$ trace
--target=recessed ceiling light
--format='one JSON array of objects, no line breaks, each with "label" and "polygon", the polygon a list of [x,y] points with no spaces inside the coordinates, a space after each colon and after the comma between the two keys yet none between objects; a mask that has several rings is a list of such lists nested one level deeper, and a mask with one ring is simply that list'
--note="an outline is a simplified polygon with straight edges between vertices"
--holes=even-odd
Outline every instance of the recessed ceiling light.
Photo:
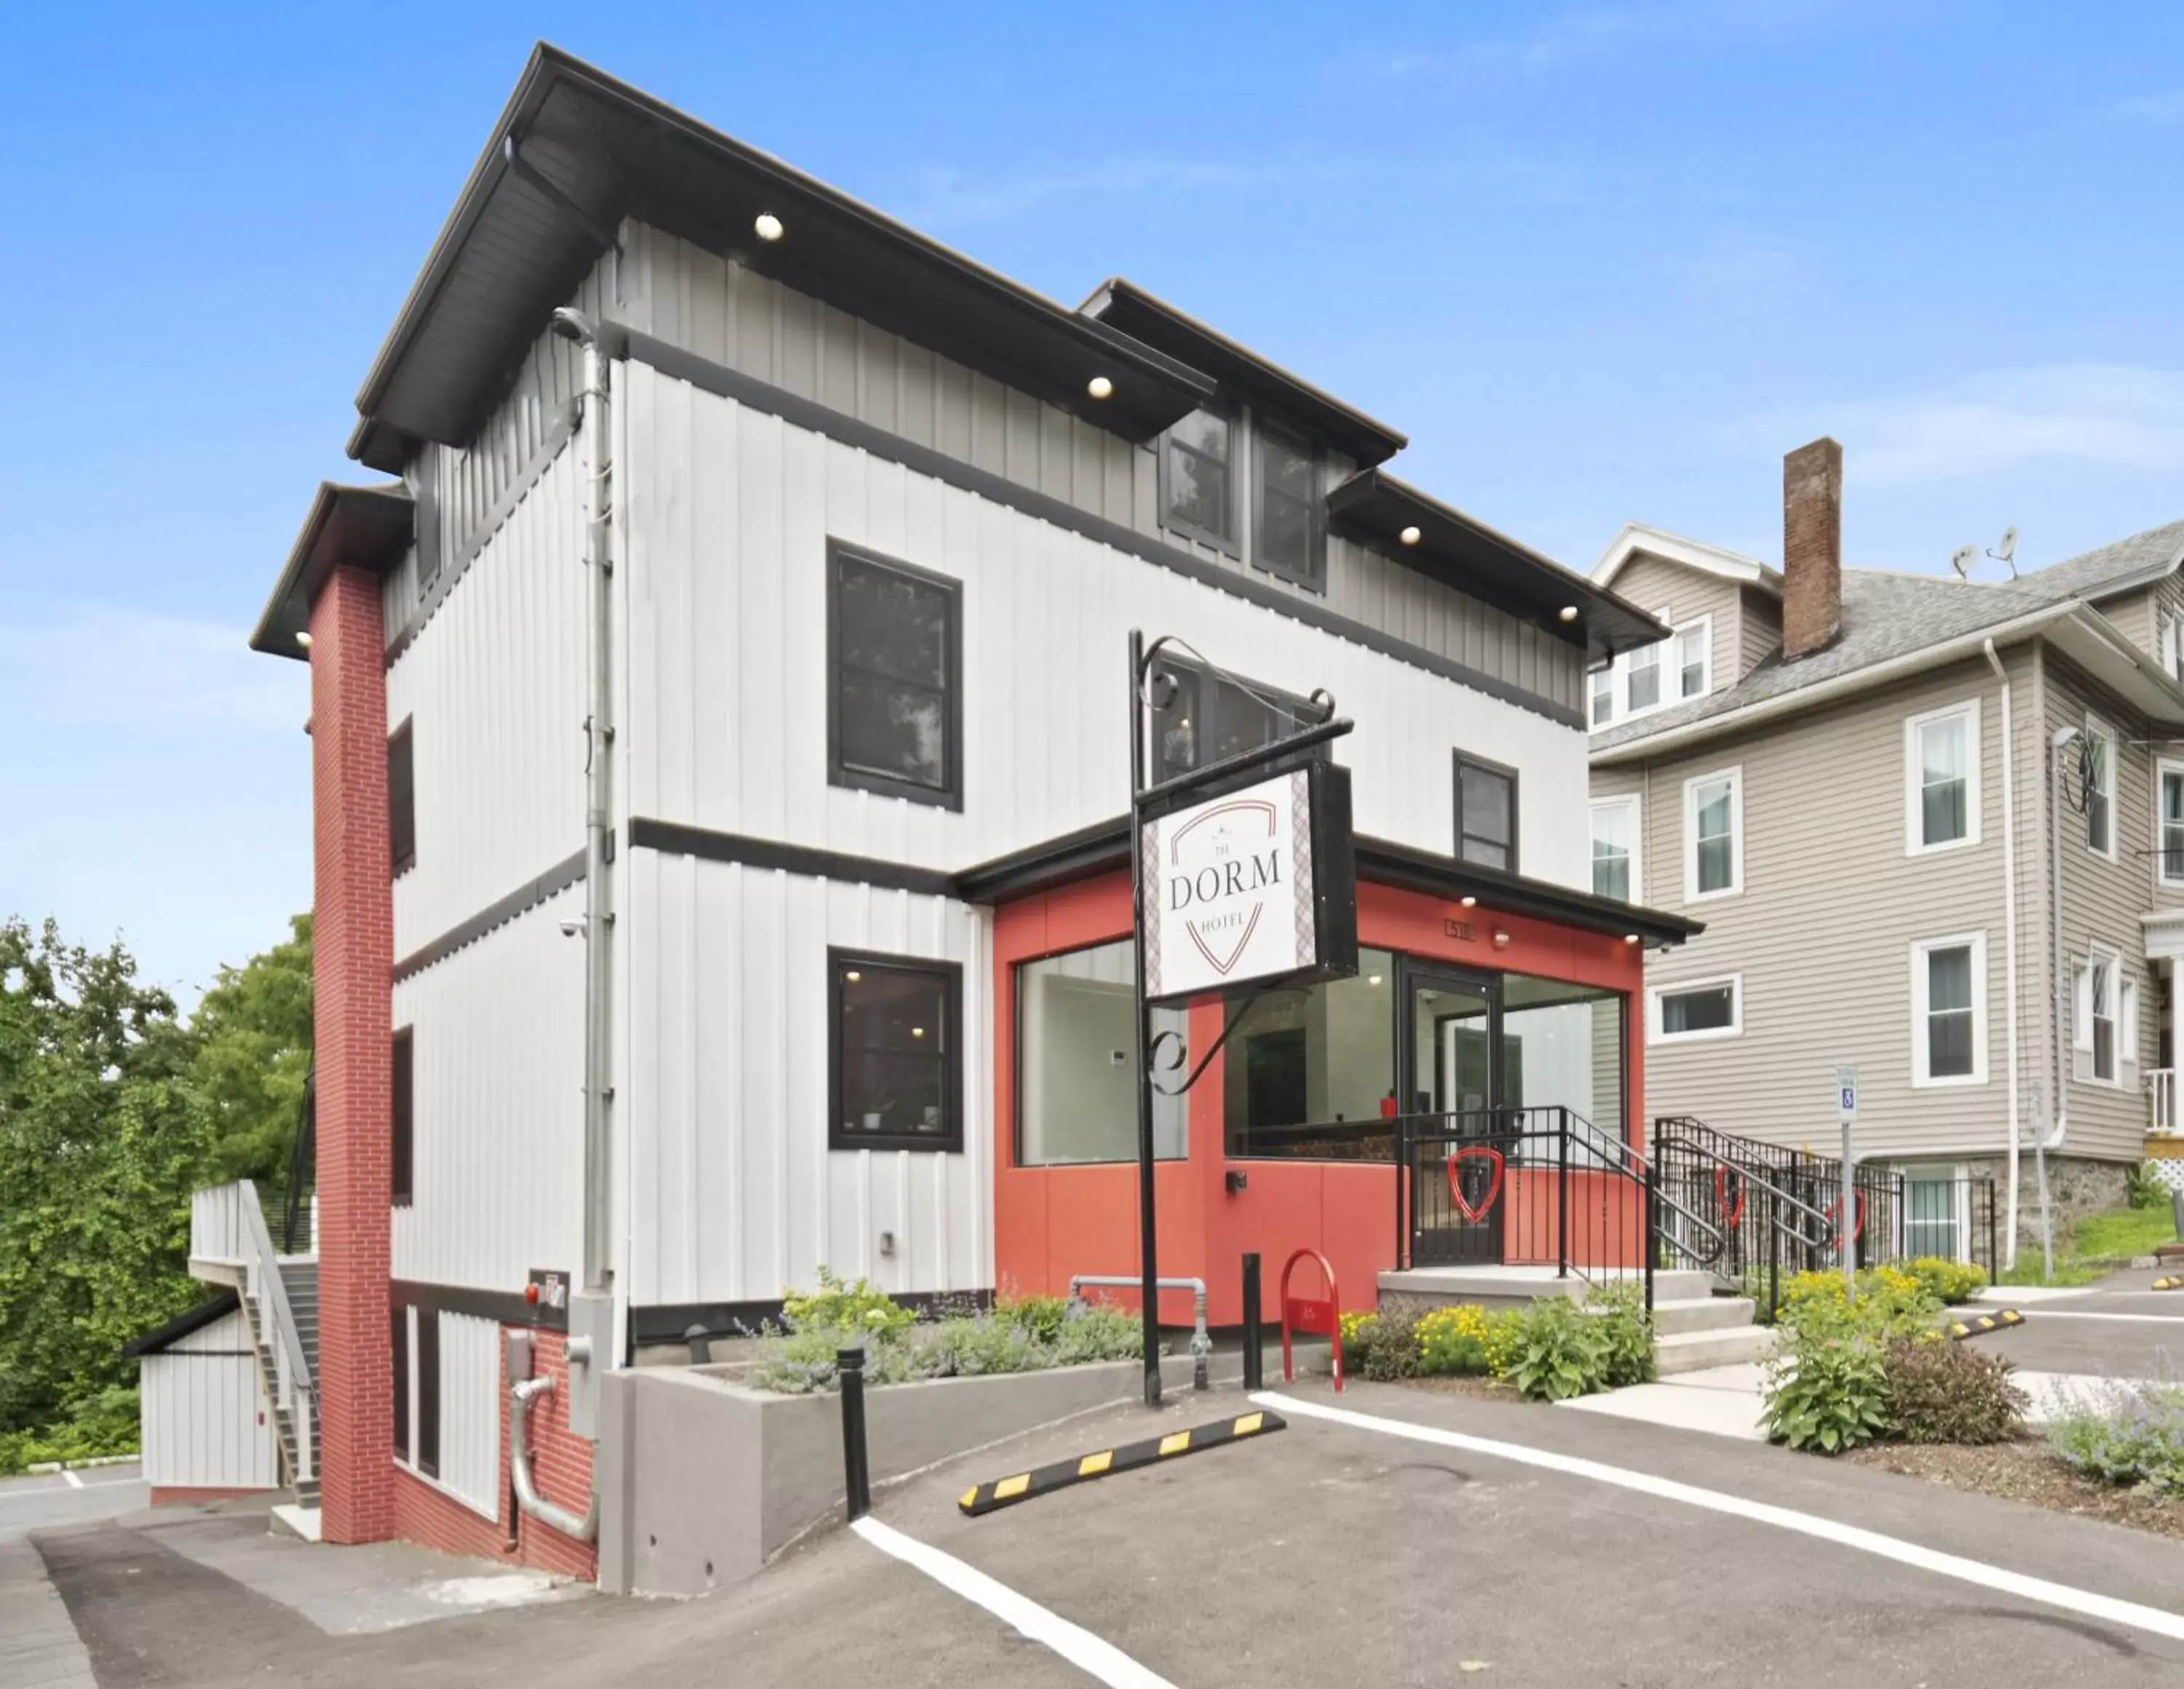
[{"label": "recessed ceiling light", "polygon": [[844,977],[846,982],[853,984],[860,982],[861,978],[861,972],[855,970],[845,971]]},{"label": "recessed ceiling light", "polygon": [[1564,605],[1558,613],[1559,618],[1564,623],[1573,622],[1577,619],[1580,612],[1575,605]]},{"label": "recessed ceiling light", "polygon": [[913,1038],[922,1039],[926,1034],[926,1029],[922,1027],[913,1027],[911,1031]]},{"label": "recessed ceiling light", "polygon": [[1407,526],[1401,530],[1399,535],[1400,542],[1406,546],[1414,546],[1420,543],[1422,537],[1422,531],[1418,526]]},{"label": "recessed ceiling light", "polygon": [[1641,941],[1641,935],[1635,934],[1625,934],[1624,941],[1630,945],[1637,945]]},{"label": "recessed ceiling light", "polygon": [[1368,975],[1368,983],[1369,986],[1377,987],[1382,984],[1383,975],[1377,973]]},{"label": "recessed ceiling light", "polygon": [[312,644],[312,635],[307,631],[298,630],[295,635],[295,642],[301,649],[309,649]]},{"label": "recessed ceiling light", "polygon": [[783,225],[779,218],[770,211],[758,215],[754,222],[754,231],[760,240],[770,243],[779,241],[785,232]]},{"label": "recessed ceiling light", "polygon": [[1461,906],[1467,908],[1476,907],[1477,900],[1475,895],[1467,895],[1461,899]]},{"label": "recessed ceiling light", "polygon": [[1089,381],[1087,391],[1094,399],[1105,400],[1112,395],[1113,385],[1110,378],[1104,375],[1096,375]]}]

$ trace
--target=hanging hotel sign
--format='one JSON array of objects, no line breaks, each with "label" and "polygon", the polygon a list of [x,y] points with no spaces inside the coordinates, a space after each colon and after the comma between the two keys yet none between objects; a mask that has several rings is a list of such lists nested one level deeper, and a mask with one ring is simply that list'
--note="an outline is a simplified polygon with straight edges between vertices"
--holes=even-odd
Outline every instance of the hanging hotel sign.
[{"label": "hanging hotel sign", "polygon": [[1355,875],[1348,770],[1318,761],[1217,796],[1206,797],[1142,823],[1139,842],[1145,897],[1145,995],[1149,1001],[1169,1001],[1279,980],[1353,974],[1357,966]]}]

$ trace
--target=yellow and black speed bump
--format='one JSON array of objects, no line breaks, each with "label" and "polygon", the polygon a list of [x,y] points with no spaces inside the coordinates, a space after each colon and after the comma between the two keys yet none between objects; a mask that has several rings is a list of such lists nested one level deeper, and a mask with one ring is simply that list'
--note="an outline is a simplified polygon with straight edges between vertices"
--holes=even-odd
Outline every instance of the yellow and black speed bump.
[{"label": "yellow and black speed bump", "polygon": [[2166,1276],[2153,1281],[2150,1287],[2153,1290],[2171,1290],[2184,1289],[2184,1276]]},{"label": "yellow and black speed bump", "polygon": [[2025,1314],[2014,1309],[2006,1309],[1992,1315],[1980,1315],[1964,1319],[1953,1320],[1947,1328],[1948,1335],[1953,1340],[1959,1341],[2020,1325],[2025,1323]]},{"label": "yellow and black speed bump", "polygon": [[1079,1483],[1158,1463],[1178,1457],[1285,1429],[1287,1422],[1273,1412],[1256,1411],[1173,1432],[1163,1436],[1100,1450],[973,1486],[961,1494],[958,1504],[963,1513],[976,1517]]}]

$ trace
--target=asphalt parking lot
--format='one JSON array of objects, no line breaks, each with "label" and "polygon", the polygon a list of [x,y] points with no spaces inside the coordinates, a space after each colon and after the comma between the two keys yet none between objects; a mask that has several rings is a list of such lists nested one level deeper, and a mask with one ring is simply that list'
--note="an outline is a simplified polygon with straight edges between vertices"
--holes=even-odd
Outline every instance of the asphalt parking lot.
[{"label": "asphalt parking lot", "polygon": [[[956,1499],[971,1483],[1250,1408],[1239,1391],[1175,1396],[1160,1414],[1116,1408],[883,1491],[874,1518],[994,1581],[1019,1603],[1015,1625],[857,1535],[829,1532],[746,1586],[688,1603],[587,1599],[452,1619],[376,1635],[332,1636],[162,1544],[160,1527],[128,1519],[42,1530],[36,1540],[104,1684],[226,1685],[279,1669],[279,1681],[365,1686],[404,1681],[503,1684],[1081,1684],[1096,1679],[1023,1630],[1049,1614],[1117,1652],[1108,1682],[1210,1689],[1280,1684],[1436,1685],[1473,1675],[1500,1684],[1978,1686],[2173,1682],[2184,1654],[2184,1543],[1768,1447],[1478,1396],[1357,1384],[1339,1397],[1322,1384],[1286,1396],[1287,1430],[966,1519]],[[1361,1413],[1380,1424],[1329,1423],[1313,1408]]]}]

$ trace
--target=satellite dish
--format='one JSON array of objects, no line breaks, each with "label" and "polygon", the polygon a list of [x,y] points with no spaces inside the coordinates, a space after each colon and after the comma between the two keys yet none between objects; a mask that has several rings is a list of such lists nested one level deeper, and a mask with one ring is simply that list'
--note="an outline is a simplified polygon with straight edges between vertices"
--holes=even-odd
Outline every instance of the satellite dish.
[{"label": "satellite dish", "polygon": [[1967,543],[1957,549],[1950,559],[1950,566],[1960,580],[1969,580],[1969,570],[1979,555],[1979,549],[1975,545]]},{"label": "satellite dish", "polygon": [[2011,525],[2005,529],[1998,546],[1992,555],[2000,560],[2010,565],[2014,575],[2014,555],[2018,542],[2019,530],[2015,525]]}]

